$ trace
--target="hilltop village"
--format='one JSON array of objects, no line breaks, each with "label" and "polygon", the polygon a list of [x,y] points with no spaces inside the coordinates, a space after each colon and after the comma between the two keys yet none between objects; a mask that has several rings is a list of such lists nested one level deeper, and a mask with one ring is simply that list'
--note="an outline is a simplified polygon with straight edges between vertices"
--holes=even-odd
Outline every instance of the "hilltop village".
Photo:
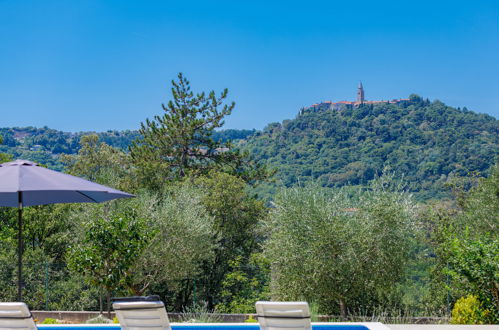
[{"label": "hilltop village", "polygon": [[356,101],[341,101],[337,102],[327,101],[322,102],[313,104],[307,107],[300,109],[300,114],[309,111],[334,110],[340,110],[351,109],[359,106],[365,104],[379,104],[383,103],[394,104],[399,104],[404,103],[409,101],[409,99],[401,99],[385,100],[371,101],[365,100],[364,91],[362,83],[360,81],[357,92],[357,97]]}]

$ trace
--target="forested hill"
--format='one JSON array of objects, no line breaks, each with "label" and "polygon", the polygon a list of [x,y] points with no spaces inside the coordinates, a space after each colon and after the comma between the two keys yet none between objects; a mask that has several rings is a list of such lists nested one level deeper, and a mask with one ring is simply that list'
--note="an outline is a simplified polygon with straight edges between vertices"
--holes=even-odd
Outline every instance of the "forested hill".
[{"label": "forested hill", "polygon": [[64,132],[45,127],[41,128],[29,127],[16,127],[12,128],[0,128],[0,135],[3,139],[3,144],[0,144],[0,152],[9,154],[18,159],[28,159],[48,166],[59,171],[63,169],[63,165],[59,160],[61,153],[70,154],[77,153],[80,147],[79,142],[82,135],[97,134],[100,140],[108,144],[121,149],[126,150],[132,141],[139,136],[138,132],[129,130],[125,131],[111,131],[95,133],[93,132],[82,132],[74,133]]},{"label": "forested hill", "polygon": [[[46,127],[39,128],[31,127],[15,127],[13,128],[0,128],[0,132],[3,142],[0,146],[0,153],[6,153],[11,155],[17,159],[28,159],[48,166],[53,169],[60,170],[64,170],[63,165],[60,161],[60,154],[73,154],[77,153],[80,147],[79,141],[82,136],[92,134],[97,134],[100,141],[104,142],[111,146],[127,151],[133,140],[140,136],[138,131],[132,130],[119,131],[111,130],[104,132],[81,132],[73,133],[60,131]],[[229,129],[215,132],[214,139],[222,141],[237,141],[248,137],[256,132],[255,130],[242,130]]]},{"label": "forested hill", "polygon": [[319,181],[323,186],[335,187],[349,184],[358,185],[367,183],[386,168],[405,180],[420,199],[440,198],[447,195],[445,185],[452,175],[466,175],[473,171],[485,173],[492,164],[498,161],[499,149],[499,121],[493,117],[447,106],[439,101],[430,102],[412,94],[409,102],[402,104],[388,104],[364,105],[357,108],[336,111],[332,110],[305,111],[292,120],[269,124],[262,132],[258,132],[246,142],[245,147],[258,159],[262,160],[272,167],[278,169],[276,176],[279,184],[290,187],[298,182]]},{"label": "forested hill", "polygon": [[[453,108],[438,101],[431,102],[414,95],[407,102],[396,104],[363,105],[357,108],[341,110],[304,110],[294,119],[268,125],[263,131],[231,129],[215,132],[214,139],[225,141],[231,140],[251,153],[258,160],[277,170],[274,182],[260,187],[262,193],[269,194],[279,185],[291,186],[299,182],[317,181],[326,186],[363,185],[386,169],[405,179],[420,199],[440,198],[447,195],[445,184],[454,175],[463,176],[475,171],[484,174],[493,163],[499,161],[499,121],[491,116]],[[0,152],[11,154],[15,158],[34,160],[55,169],[64,170],[59,158],[62,153],[73,154],[79,150],[79,139],[92,132],[69,133],[47,128],[20,128],[0,128],[4,143],[0,145]],[[112,146],[126,150],[133,140],[140,136],[138,131],[110,131],[98,133],[100,140]]]}]

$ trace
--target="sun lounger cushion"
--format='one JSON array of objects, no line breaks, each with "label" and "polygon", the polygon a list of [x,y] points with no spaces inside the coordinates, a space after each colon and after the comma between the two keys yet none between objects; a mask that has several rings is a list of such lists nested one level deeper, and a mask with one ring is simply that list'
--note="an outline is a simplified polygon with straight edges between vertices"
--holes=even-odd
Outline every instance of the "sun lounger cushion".
[{"label": "sun lounger cushion", "polygon": [[306,330],[310,330],[311,328],[310,314],[309,307],[307,302],[263,302],[261,301],[256,303],[256,310],[261,330],[297,330],[301,329]]},{"label": "sun lounger cushion", "polygon": [[21,302],[2,302],[0,305],[0,329],[31,330],[36,330],[37,328],[34,322],[31,314],[26,304]]},{"label": "sun lounger cushion", "polygon": [[132,297],[128,298],[117,298],[113,299],[113,308],[120,323],[121,329],[128,330],[141,330],[145,329],[162,330],[171,330],[169,320],[163,302],[156,297]]}]

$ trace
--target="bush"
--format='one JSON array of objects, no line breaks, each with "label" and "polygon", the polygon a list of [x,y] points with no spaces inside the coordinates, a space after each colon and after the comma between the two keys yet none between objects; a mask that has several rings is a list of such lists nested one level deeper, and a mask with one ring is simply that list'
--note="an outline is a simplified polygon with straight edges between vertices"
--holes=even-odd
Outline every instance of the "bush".
[{"label": "bush", "polygon": [[113,321],[107,318],[101,314],[96,317],[88,320],[85,322],[88,324],[106,324],[113,323]]},{"label": "bush", "polygon": [[180,319],[180,322],[187,323],[220,323],[222,320],[220,316],[218,316],[208,309],[207,302],[203,302],[203,303],[184,308],[183,313]]},{"label": "bush", "polygon": [[258,321],[258,320],[254,318],[252,314],[250,314],[247,319],[244,320],[245,323],[257,323]]},{"label": "bush", "polygon": [[45,318],[43,322],[40,324],[59,324],[58,320],[57,320],[53,318]]},{"label": "bush", "polygon": [[457,300],[452,311],[451,324],[484,324],[490,312],[489,310],[482,310],[480,301],[479,301],[477,296],[473,295],[468,295]]}]

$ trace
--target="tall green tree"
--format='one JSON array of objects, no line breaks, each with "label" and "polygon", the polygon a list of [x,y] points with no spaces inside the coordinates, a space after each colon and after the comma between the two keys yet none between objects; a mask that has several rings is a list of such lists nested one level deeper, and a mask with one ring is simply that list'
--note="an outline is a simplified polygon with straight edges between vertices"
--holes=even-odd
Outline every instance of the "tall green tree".
[{"label": "tall green tree", "polygon": [[130,149],[132,158],[141,182],[146,187],[158,190],[168,181],[175,181],[190,175],[195,175],[205,174],[214,168],[229,172],[244,178],[249,181],[267,176],[264,168],[248,159],[248,154],[239,153],[229,142],[214,141],[213,133],[224,124],[224,117],[230,114],[235,106],[234,102],[226,103],[228,92],[226,88],[217,96],[213,90],[207,94],[203,92],[195,94],[191,89],[189,81],[180,72],[177,81],[173,80],[171,89],[172,99],[167,104],[162,106],[164,112],[162,116],[157,115],[153,119],[141,124],[140,133],[143,138],[134,142]]},{"label": "tall green tree", "polygon": [[[196,178],[193,183],[204,192],[203,204],[208,212],[213,218],[213,225],[211,229],[214,246],[214,261],[204,264],[203,281],[206,285],[209,307],[212,308],[223,300],[221,296],[222,284],[228,273],[234,269],[233,263],[248,264],[251,255],[259,250],[259,244],[262,236],[259,232],[259,223],[267,216],[267,211],[262,201],[258,200],[248,191],[248,187],[244,180],[230,174],[215,171],[211,171],[207,176]],[[224,295],[228,297],[237,295],[237,286],[226,287]],[[226,298],[224,303],[228,303]]]},{"label": "tall green tree", "polygon": [[60,158],[66,166],[69,174],[76,175],[101,184],[109,185],[121,190],[130,191],[136,184],[133,179],[130,155],[117,148],[112,147],[105,143],[99,141],[98,135],[94,134],[82,136],[80,140],[80,148],[77,154],[73,155],[64,155]]}]

